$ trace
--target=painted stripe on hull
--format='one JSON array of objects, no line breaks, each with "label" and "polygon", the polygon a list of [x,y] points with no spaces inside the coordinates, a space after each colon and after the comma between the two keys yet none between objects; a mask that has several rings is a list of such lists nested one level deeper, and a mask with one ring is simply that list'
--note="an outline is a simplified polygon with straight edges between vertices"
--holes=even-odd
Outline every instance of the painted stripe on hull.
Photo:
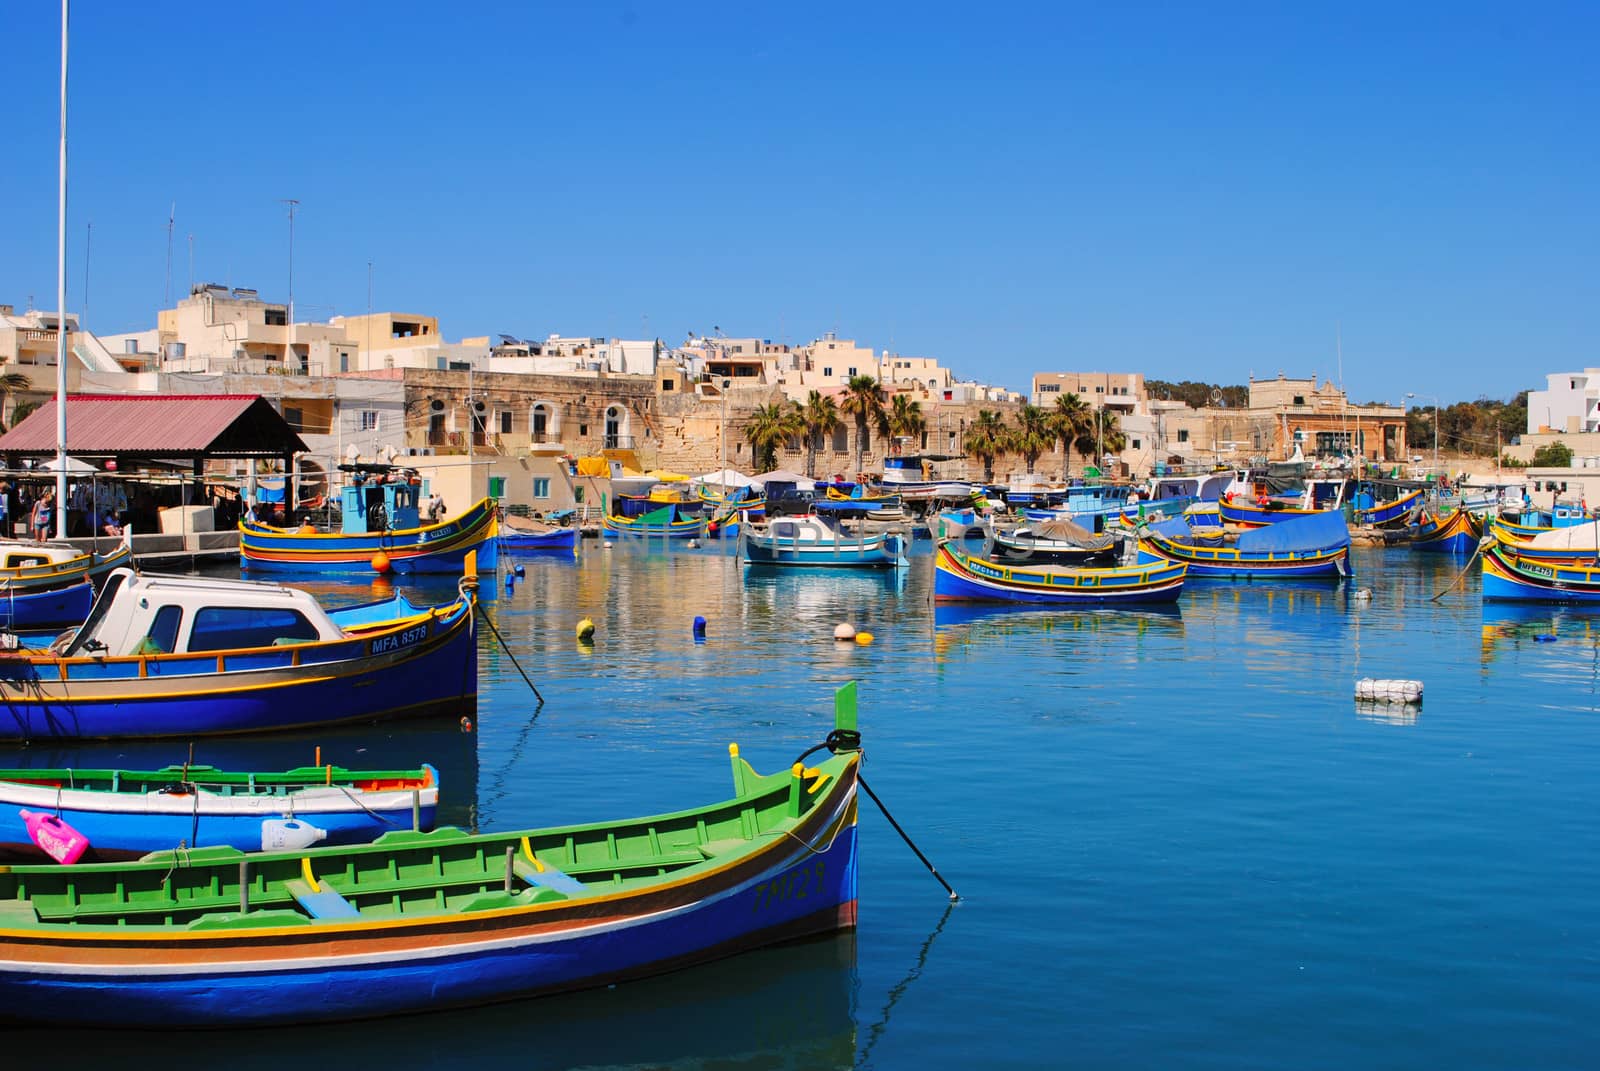
[{"label": "painted stripe on hull", "polygon": [[[935,599],[1048,603],[1067,605],[1114,605],[1174,601],[1180,594],[1186,569],[1180,564],[1172,567],[1176,572],[1176,579],[1119,588],[1094,587],[1075,590],[1026,587],[977,575],[964,567],[960,558],[950,552],[946,545],[936,548]],[[1158,575],[1172,570],[1157,570]],[[1076,572],[1095,572],[1089,569]]]}]

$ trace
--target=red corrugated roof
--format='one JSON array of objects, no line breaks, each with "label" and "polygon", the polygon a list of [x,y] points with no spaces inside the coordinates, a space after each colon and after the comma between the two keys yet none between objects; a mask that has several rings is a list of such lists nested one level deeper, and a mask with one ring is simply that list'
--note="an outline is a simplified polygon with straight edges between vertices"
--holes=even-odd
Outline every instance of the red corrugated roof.
[{"label": "red corrugated roof", "polygon": [[[273,454],[303,451],[307,448],[271,405],[258,395],[68,395],[67,400],[68,453],[91,455],[138,454],[150,456],[192,456],[222,451]],[[0,452],[39,453],[56,451],[56,404],[48,401],[0,438]]]}]

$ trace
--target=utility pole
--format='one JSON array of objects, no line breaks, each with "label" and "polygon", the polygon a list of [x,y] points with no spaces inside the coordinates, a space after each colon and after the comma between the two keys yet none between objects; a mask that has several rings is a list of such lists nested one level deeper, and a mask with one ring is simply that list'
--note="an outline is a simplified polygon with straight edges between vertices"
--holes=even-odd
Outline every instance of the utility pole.
[{"label": "utility pole", "polygon": [[289,240],[288,255],[288,342],[286,358],[293,355],[292,345],[294,340],[294,325],[296,321],[294,301],[293,278],[294,248],[294,219],[296,207],[300,203],[298,199],[285,198],[279,200],[288,207],[288,236]]},{"label": "utility pole", "polygon": [[55,516],[57,537],[64,540],[67,536],[67,514],[66,343],[67,327],[65,318],[66,298],[67,147],[68,40],[69,0],[62,0],[61,11],[60,124],[59,157],[58,224],[57,359],[57,460]]}]

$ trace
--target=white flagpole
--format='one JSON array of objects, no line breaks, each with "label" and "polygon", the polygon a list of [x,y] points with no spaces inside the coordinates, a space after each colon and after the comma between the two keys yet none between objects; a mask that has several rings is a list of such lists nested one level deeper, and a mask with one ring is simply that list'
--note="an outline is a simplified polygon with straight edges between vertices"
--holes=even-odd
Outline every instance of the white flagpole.
[{"label": "white flagpole", "polygon": [[55,516],[57,538],[65,538],[67,533],[67,506],[66,355],[66,259],[67,164],[68,13],[69,0],[62,0],[61,9],[60,131],[59,154],[58,226],[57,353],[57,462]]}]

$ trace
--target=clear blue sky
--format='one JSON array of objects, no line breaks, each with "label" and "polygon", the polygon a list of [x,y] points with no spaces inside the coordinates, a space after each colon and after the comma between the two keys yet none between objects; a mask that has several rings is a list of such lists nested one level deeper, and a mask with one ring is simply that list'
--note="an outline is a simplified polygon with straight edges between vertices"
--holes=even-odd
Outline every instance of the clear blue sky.
[{"label": "clear blue sky", "polygon": [[[1455,401],[1543,386],[1543,374],[1600,363],[1600,5],[1197,3],[1161,5],[565,4],[283,3],[210,6],[80,0],[73,8],[69,307],[82,307],[86,223],[93,224],[88,326],[104,332],[150,327],[164,296],[168,207],[177,202],[173,294],[188,287],[187,235],[194,234],[196,278],[287,294],[286,197],[296,197],[295,298],[302,317],[365,311],[368,260],[374,262],[374,307],[439,315],[446,338],[496,333],[682,338],[690,330],[803,342],[831,328],[879,348],[938,357],[961,373],[1024,389],[1033,370],[1142,370],[1148,377],[1243,382],[1248,374],[1335,375],[1335,324],[1343,324],[1343,379],[1355,400],[1399,400],[1407,390]],[[8,6],[0,302],[54,307],[58,5],[30,0]]]}]

